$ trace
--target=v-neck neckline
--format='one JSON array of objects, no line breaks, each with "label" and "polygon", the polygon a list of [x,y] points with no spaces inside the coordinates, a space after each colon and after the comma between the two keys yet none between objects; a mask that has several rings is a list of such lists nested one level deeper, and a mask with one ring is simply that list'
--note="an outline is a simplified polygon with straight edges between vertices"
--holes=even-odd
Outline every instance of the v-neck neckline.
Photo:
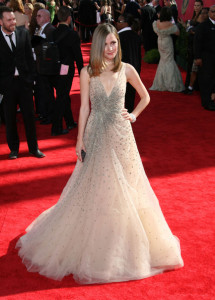
[{"label": "v-neck neckline", "polygon": [[109,95],[108,95],[103,83],[100,76],[98,76],[100,82],[102,86],[106,96],[108,99],[110,97],[115,87],[120,75],[121,70],[120,68],[120,71],[116,72],[118,73],[118,75],[116,79]]}]

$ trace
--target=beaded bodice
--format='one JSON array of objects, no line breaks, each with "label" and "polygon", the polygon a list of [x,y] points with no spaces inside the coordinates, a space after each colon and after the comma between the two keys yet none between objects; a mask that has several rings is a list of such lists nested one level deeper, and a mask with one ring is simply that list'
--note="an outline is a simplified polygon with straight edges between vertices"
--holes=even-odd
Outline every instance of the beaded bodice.
[{"label": "beaded bodice", "polygon": [[121,112],[121,111],[124,106],[124,99],[126,88],[126,87],[125,64],[122,64],[122,68],[121,69],[118,73],[118,79],[116,80],[112,90],[108,96],[106,92],[106,91],[101,81],[99,76],[95,77],[90,78],[90,94],[91,106],[92,112],[90,113],[102,114],[104,119]]}]

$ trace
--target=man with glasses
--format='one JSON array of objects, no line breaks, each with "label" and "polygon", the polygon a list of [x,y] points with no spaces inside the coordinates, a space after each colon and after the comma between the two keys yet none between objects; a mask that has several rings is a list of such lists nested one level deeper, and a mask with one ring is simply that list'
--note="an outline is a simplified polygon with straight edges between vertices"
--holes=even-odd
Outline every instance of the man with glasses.
[{"label": "man with glasses", "polygon": [[35,89],[35,97],[36,109],[40,116],[41,121],[40,124],[44,125],[51,124],[54,102],[55,98],[54,97],[54,89],[50,83],[49,76],[40,72],[43,61],[43,53],[42,48],[44,43],[48,41],[51,42],[53,41],[53,32],[55,31],[55,27],[50,23],[50,12],[45,9],[40,9],[37,13],[36,19],[39,27],[39,31],[33,36],[32,41],[32,46],[36,55],[37,75]]},{"label": "man with glasses", "polygon": [[214,90],[215,80],[215,5],[212,5],[209,10],[208,14],[209,18],[204,22],[198,25],[194,39],[194,52],[195,64],[199,66],[199,84],[202,103],[202,106],[207,110],[215,111],[215,102],[210,98]]}]

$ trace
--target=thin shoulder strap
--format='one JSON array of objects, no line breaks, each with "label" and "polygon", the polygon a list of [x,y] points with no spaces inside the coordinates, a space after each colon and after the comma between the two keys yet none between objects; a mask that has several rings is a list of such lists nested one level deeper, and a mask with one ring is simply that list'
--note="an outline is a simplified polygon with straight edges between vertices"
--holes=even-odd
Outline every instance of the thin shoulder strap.
[{"label": "thin shoulder strap", "polygon": [[125,74],[126,64],[127,63],[122,62],[122,66],[120,72]]},{"label": "thin shoulder strap", "polygon": [[122,62],[121,63],[121,70],[120,68],[119,73],[118,80],[122,79],[121,78],[122,74],[125,75],[125,70],[126,64]]}]

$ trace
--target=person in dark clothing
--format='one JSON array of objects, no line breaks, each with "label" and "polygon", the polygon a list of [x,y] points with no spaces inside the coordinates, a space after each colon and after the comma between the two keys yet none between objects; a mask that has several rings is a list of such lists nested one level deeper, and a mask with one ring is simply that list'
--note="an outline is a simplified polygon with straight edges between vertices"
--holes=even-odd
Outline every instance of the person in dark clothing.
[{"label": "person in dark clothing", "polygon": [[[171,11],[172,15],[172,23],[175,23],[177,26],[178,20],[178,10],[176,4],[174,4],[173,5],[172,0],[164,0],[164,6],[169,7]],[[177,36],[175,35],[170,35],[172,36],[174,51],[174,58],[176,61],[176,46]]]},{"label": "person in dark clothing", "polygon": [[[192,18],[188,24],[187,23],[188,27],[186,29],[188,33],[188,42],[187,61],[187,72],[186,76],[185,85],[186,88],[184,92],[186,94],[192,94],[193,88],[191,89],[190,85],[189,85],[191,77],[191,73],[192,73],[194,59],[193,48],[193,44],[194,36],[197,26],[200,24],[201,20],[201,12],[203,5],[203,1],[201,0],[196,0],[194,4],[194,12]],[[179,20],[179,22],[183,25],[184,25],[183,21]]]},{"label": "person in dark clothing", "polygon": [[194,55],[195,63],[199,68],[199,84],[202,106],[207,110],[211,110],[215,111],[215,104],[213,100],[211,100],[211,95],[214,91],[215,75],[215,50],[214,52],[215,46],[215,5],[212,5],[209,10],[209,19],[206,21],[198,25],[194,38]]},{"label": "person in dark clothing", "polygon": [[96,7],[93,1],[94,0],[82,0],[80,1],[79,10],[79,14],[81,34],[81,40],[84,42],[89,42],[90,40],[90,34],[92,35],[95,28],[96,27],[92,26],[96,24]]},{"label": "person in dark clothing", "polygon": [[[132,15],[125,14],[120,16],[119,16],[117,24],[118,33],[119,35],[122,52],[122,60],[123,62],[131,64],[136,70],[140,75],[141,67],[141,39],[139,35],[131,29],[133,22],[134,19]],[[133,88],[131,84],[127,83],[126,89],[125,100],[125,107],[128,111],[130,114],[134,109],[135,96],[136,92],[134,88]]]},{"label": "person in dark clothing", "polygon": [[172,3],[172,0],[164,0],[164,6],[166,6],[170,8],[171,10],[172,15],[175,23],[176,25],[178,22],[178,10],[176,5]]},{"label": "person in dark clothing", "polygon": [[0,94],[0,125],[5,123],[4,112],[2,100],[3,100],[3,95]]},{"label": "person in dark clothing", "polygon": [[[53,117],[52,122],[52,130],[51,132],[53,136],[68,133],[68,130],[73,128],[77,126],[77,125],[74,121],[71,109],[70,92],[74,75],[75,69],[74,61],[76,63],[79,74],[83,66],[83,60],[80,45],[80,40],[77,32],[76,32],[69,27],[71,20],[71,13],[69,8],[65,6],[61,6],[57,14],[60,22],[58,28],[54,32],[54,40],[58,39],[63,35],[65,36],[59,41],[58,46],[60,54],[61,70],[60,75],[52,77],[53,85],[55,87],[57,96],[56,98]],[[63,125],[62,123],[64,117],[66,123],[67,129],[63,129]]]},{"label": "person in dark clothing", "polygon": [[19,138],[17,130],[16,119],[17,104],[19,104],[23,116],[28,146],[30,154],[38,158],[41,158],[45,156],[38,148],[34,118],[33,95],[32,86],[33,88],[34,74],[34,63],[30,41],[30,38],[27,30],[23,29],[16,29],[16,21],[14,13],[10,8],[1,6],[0,11],[0,26],[1,24],[0,33],[0,94],[4,95],[3,99],[6,127],[7,142],[11,152],[8,157],[15,160],[18,156],[19,148]]},{"label": "person in dark clothing", "polygon": [[143,40],[143,44],[145,51],[149,51],[149,50],[157,48],[157,36],[154,31],[152,25],[152,24],[157,18],[156,10],[150,4],[151,1],[149,0],[145,0],[145,6],[141,8],[141,24]]},{"label": "person in dark clothing", "polygon": [[135,18],[136,18],[140,19],[141,13],[140,6],[136,1],[132,1],[130,0],[126,5],[124,12],[124,13],[129,14],[130,14]]},{"label": "person in dark clothing", "polygon": [[53,40],[53,34],[56,29],[51,23],[50,16],[50,12],[46,9],[40,9],[37,13],[36,20],[37,18],[37,23],[40,29],[32,38],[31,42],[35,52],[36,56],[37,75],[36,79],[36,83],[34,87],[34,92],[36,108],[36,111],[39,115],[41,120],[40,124],[46,125],[47,124],[51,124],[53,110],[54,100],[54,90],[49,81],[49,76],[48,76],[42,72],[43,56],[43,44],[47,42],[47,41],[52,42]]},{"label": "person in dark clothing", "polygon": [[160,11],[161,11],[161,7],[159,3],[159,0],[152,0],[152,2],[153,6],[156,11],[157,16],[156,14],[156,21],[159,17]]},{"label": "person in dark clothing", "polygon": [[71,5],[71,1],[69,0],[63,0],[63,5],[68,7],[70,9],[72,21],[71,19],[71,22],[70,26],[73,30],[74,28],[74,26],[75,22],[73,9]]}]

